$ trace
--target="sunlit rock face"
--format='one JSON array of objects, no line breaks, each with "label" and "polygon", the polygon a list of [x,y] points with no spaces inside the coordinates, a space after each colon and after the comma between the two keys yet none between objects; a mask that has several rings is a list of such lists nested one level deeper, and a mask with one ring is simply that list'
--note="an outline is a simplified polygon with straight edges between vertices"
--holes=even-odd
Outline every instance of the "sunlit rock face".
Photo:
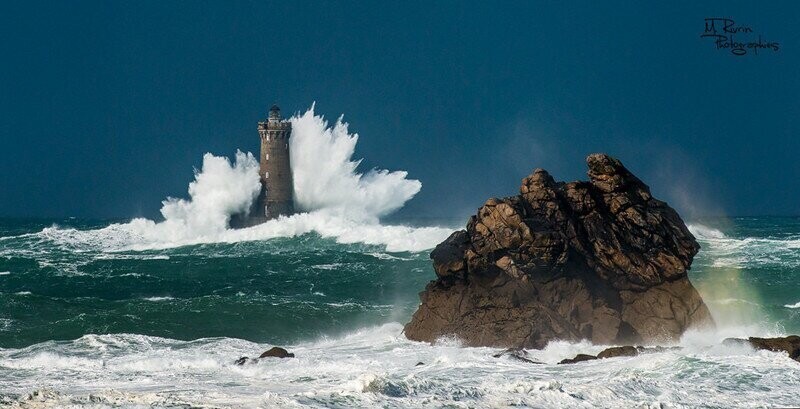
[{"label": "sunlit rock face", "polygon": [[573,340],[585,339],[603,344],[668,342],[676,339],[690,327],[714,325],[708,309],[686,275],[699,246],[677,213],[665,203],[652,197],[649,188],[616,159],[604,154],[592,154],[587,159],[589,181],[564,183],[555,181],[545,170],[537,169],[522,181],[519,195],[501,199],[489,199],[468,222],[466,229],[454,233],[431,253],[437,279],[429,283],[421,295],[421,305],[405,328],[405,333],[411,340],[434,341],[441,336],[456,335],[468,346],[487,346],[541,348],[554,339]]}]

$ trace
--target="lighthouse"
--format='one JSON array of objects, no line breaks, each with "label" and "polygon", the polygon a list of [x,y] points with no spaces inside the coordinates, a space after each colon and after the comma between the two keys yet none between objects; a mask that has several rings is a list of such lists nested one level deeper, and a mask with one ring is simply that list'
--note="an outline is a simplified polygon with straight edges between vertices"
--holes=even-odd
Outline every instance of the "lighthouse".
[{"label": "lighthouse", "polygon": [[267,122],[258,122],[258,131],[261,143],[260,160],[260,171],[261,191],[256,204],[255,214],[251,217],[265,220],[294,213],[293,196],[293,184],[290,161],[289,141],[292,129],[290,121],[282,119],[280,109],[276,104],[270,108]]}]

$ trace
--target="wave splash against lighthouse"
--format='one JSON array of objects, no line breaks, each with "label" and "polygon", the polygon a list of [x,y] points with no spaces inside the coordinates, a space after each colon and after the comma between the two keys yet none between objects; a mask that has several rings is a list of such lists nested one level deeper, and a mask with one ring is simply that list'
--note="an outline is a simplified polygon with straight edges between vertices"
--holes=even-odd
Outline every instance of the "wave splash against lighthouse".
[{"label": "wave splash against lighthouse", "polygon": [[341,243],[361,243],[384,246],[387,251],[420,251],[430,249],[449,235],[451,228],[433,227],[416,228],[405,226],[380,224],[379,218],[400,208],[420,191],[422,185],[419,181],[407,178],[407,172],[374,169],[362,174],[356,169],[361,161],[352,159],[359,135],[349,133],[347,124],[340,118],[332,125],[315,113],[313,104],[306,112],[290,118],[292,133],[289,144],[295,210],[301,213],[279,217],[251,227],[239,229],[229,228],[233,215],[246,213],[253,208],[261,190],[259,163],[251,153],[236,152],[234,161],[208,153],[204,155],[201,169],[195,172],[195,180],[188,186],[189,199],[166,198],[160,211],[165,220],[158,222],[141,217],[124,224],[113,224],[101,229],[87,231],[54,227],[46,229],[41,233],[49,239],[75,246],[107,251],[157,249],[204,243],[248,241],[297,236],[313,232]]}]

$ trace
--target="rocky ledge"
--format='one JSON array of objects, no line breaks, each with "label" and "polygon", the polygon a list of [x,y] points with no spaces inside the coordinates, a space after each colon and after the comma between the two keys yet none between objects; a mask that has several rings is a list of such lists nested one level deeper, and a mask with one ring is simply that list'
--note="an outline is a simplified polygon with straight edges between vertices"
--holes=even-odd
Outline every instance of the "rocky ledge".
[{"label": "rocky ledge", "polygon": [[468,222],[466,230],[457,231],[431,252],[437,279],[429,283],[421,294],[421,304],[404,330],[408,339],[433,342],[441,336],[456,335],[467,345],[519,348],[543,348],[551,339],[572,340],[586,339],[599,344],[650,343],[675,341],[689,327],[714,325],[708,309],[686,275],[699,246],[677,213],[665,203],[652,197],[649,188],[616,159],[604,154],[593,154],[587,158],[589,182],[556,182],[545,170],[537,169],[522,181],[519,195],[500,199],[489,199]]},{"label": "rocky ledge", "polygon": [[[775,338],[763,338],[751,337],[747,339],[735,338],[728,338],[723,341],[723,345],[730,346],[746,346],[756,350],[764,350],[781,353],[786,353],[788,357],[796,361],[800,362],[800,336],[794,335]],[[596,355],[579,354],[572,358],[562,360],[558,364],[572,364],[587,361],[617,357],[630,357],[642,354],[681,350],[681,347],[666,347],[618,346],[605,349]],[[521,353],[527,353],[523,349]],[[520,355],[520,352],[516,351],[514,352]]]},{"label": "rocky ledge", "polygon": [[791,336],[776,338],[767,338],[749,337],[748,339],[730,338],[724,340],[722,344],[729,345],[748,345],[757,350],[767,350],[775,352],[786,352],[791,359],[800,362],[800,336],[796,335],[791,335]]}]

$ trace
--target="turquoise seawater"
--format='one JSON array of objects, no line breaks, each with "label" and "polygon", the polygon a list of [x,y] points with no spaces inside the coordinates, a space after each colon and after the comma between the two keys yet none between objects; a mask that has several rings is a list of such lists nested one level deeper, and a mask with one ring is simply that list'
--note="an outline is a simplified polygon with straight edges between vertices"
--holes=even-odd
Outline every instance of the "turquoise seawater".
[{"label": "turquoise seawater", "polygon": [[[359,244],[340,244],[312,233],[299,237],[229,243],[202,244],[161,250],[108,252],[73,243],[68,235],[42,233],[42,229],[54,226],[54,222],[3,220],[0,229],[0,347],[17,348],[45,341],[74,339],[86,334],[132,333],[186,340],[208,337],[235,337],[254,341],[283,344],[326,335],[335,335],[364,326],[406,320],[416,308],[417,294],[432,277],[432,269],[426,252],[387,253],[382,247]],[[89,230],[103,227],[109,223],[55,221],[60,232],[74,228]]]},{"label": "turquoise seawater", "polygon": [[[586,343],[554,343],[533,356],[549,364],[535,368],[523,363],[492,358],[493,349],[459,347],[456,339],[433,346],[407,341],[400,331],[418,305],[418,294],[434,276],[427,251],[387,251],[385,246],[338,242],[315,233],[261,240],[223,242],[134,250],[112,243],[116,230],[108,231],[109,221],[0,219],[0,403],[21,407],[319,407],[503,407],[511,405],[541,407],[719,407],[786,406],[799,405],[800,365],[779,354],[715,347],[723,337],[735,335],[780,335],[800,332],[800,218],[761,218],[702,219],[689,225],[702,246],[689,275],[719,322],[719,330],[711,334],[689,334],[681,343],[683,351],[569,367],[551,364],[580,352],[594,352],[603,348]],[[231,362],[242,355],[254,355],[271,345],[285,345],[299,354],[297,360],[238,367]],[[26,406],[32,399],[43,406]]]}]

